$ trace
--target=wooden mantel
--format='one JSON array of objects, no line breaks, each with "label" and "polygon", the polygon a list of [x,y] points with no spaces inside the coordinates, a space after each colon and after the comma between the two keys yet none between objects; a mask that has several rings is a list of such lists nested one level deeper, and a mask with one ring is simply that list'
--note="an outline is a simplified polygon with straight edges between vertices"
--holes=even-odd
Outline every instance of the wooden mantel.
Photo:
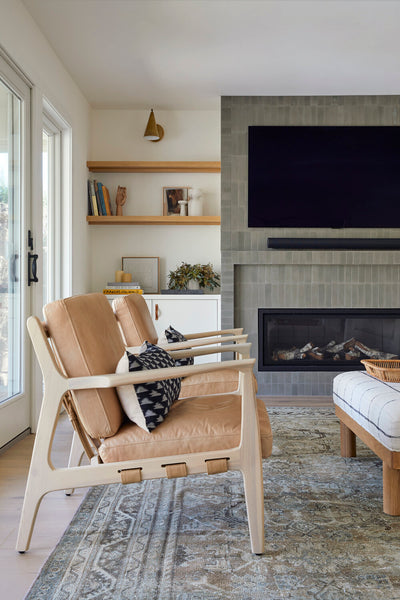
[{"label": "wooden mantel", "polygon": [[90,172],[115,173],[205,173],[220,173],[221,169],[221,165],[220,161],[87,161],[87,166]]}]

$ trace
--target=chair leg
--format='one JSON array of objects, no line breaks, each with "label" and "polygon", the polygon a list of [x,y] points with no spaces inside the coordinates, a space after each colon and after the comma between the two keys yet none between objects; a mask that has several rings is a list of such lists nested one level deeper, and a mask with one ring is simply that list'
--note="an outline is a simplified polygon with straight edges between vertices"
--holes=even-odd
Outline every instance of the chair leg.
[{"label": "chair leg", "polygon": [[[68,467],[72,467],[79,466],[83,457],[84,451],[82,444],[76,431],[74,431],[69,455]],[[69,496],[73,494],[74,489],[65,489],[65,494]]]},{"label": "chair leg", "polygon": [[40,476],[39,474],[35,477],[29,476],[26,490],[23,505],[20,521],[16,546],[16,550],[21,553],[25,552],[29,547],[32,534],[35,523],[38,510],[42,499],[45,494],[42,489],[38,484],[38,479]]},{"label": "chair leg", "polygon": [[243,474],[244,485],[247,513],[251,547],[251,551],[255,554],[263,554],[265,546],[264,533],[264,496],[263,489],[262,468],[254,467],[250,469],[244,469]]},{"label": "chair leg", "polygon": [[389,467],[387,463],[383,462],[383,512],[389,515],[396,516],[400,516],[400,470]]},{"label": "chair leg", "polygon": [[352,430],[351,430],[342,422],[340,422],[340,431],[341,453],[341,457],[356,457],[356,437]]}]

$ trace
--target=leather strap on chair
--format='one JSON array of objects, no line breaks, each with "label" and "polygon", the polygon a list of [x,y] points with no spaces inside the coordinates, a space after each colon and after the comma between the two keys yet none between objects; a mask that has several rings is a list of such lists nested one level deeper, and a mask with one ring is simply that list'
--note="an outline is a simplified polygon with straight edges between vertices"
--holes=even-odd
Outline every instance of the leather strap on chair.
[{"label": "leather strap on chair", "polygon": [[138,483],[142,480],[141,473],[142,469],[140,468],[134,468],[132,469],[124,469],[119,471],[119,472],[121,476],[121,480],[122,484],[125,484]]},{"label": "leather strap on chair", "polygon": [[71,423],[74,429],[78,435],[83,447],[86,454],[90,461],[95,455],[93,452],[89,442],[87,436],[82,427],[74,409],[72,397],[70,392],[66,392],[63,398],[63,404],[66,410],[69,417]]},{"label": "leather strap on chair", "polygon": [[175,463],[177,464],[162,465],[166,468],[167,478],[169,478],[186,477],[188,474],[187,467],[186,463]]},{"label": "leather strap on chair", "polygon": [[207,473],[209,475],[226,472],[228,471],[228,459],[226,458],[221,458],[219,459],[214,459],[206,460]]}]

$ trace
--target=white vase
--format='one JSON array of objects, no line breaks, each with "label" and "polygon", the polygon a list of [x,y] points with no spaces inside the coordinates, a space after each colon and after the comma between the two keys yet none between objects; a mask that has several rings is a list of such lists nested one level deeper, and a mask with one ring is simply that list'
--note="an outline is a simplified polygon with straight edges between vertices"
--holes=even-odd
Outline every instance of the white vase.
[{"label": "white vase", "polygon": [[191,280],[188,282],[187,289],[192,290],[199,290],[199,282],[195,280]]},{"label": "white vase", "polygon": [[203,203],[201,198],[191,198],[188,204],[188,212],[189,216],[202,216],[203,212]]},{"label": "white vase", "polygon": [[178,203],[180,206],[180,216],[187,216],[187,209],[188,201],[178,201]]}]

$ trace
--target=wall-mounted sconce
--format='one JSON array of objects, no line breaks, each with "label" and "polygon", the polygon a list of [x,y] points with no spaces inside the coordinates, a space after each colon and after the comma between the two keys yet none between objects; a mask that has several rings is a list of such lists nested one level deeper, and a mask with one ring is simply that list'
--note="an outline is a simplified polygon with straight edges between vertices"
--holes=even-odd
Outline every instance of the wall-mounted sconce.
[{"label": "wall-mounted sconce", "polygon": [[152,108],[151,111],[146,128],[144,135],[144,138],[149,141],[158,142],[163,138],[164,134],[164,130],[162,126],[156,123],[154,113]]}]

